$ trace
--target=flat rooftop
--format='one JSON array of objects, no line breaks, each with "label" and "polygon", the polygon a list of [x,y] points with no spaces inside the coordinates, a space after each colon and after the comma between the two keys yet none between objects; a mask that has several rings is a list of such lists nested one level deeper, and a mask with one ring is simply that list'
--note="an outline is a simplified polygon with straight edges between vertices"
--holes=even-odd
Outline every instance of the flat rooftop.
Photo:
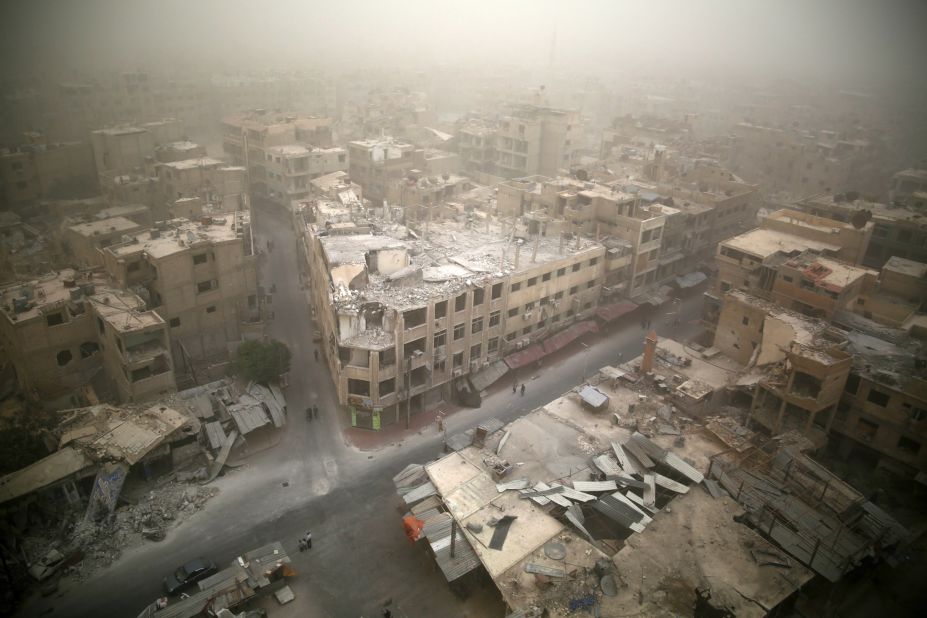
[{"label": "flat rooftop", "polygon": [[200,144],[190,141],[176,141],[159,146],[158,149],[182,151],[197,150],[195,149],[201,148]]},{"label": "flat rooftop", "polygon": [[266,149],[266,152],[271,155],[288,157],[297,156],[306,156],[311,152],[310,149],[298,144],[290,144],[288,145],[275,146]]},{"label": "flat rooftop", "polygon": [[784,263],[790,267],[801,271],[805,277],[815,282],[819,286],[832,291],[838,292],[851,284],[867,275],[878,276],[878,272],[867,268],[859,267],[843,262],[824,257],[812,252],[806,252],[788,260]]},{"label": "flat rooftop", "polygon": [[143,252],[156,259],[165,257],[175,253],[186,251],[190,248],[240,239],[240,235],[249,224],[251,218],[245,211],[215,216],[207,220],[191,221],[184,219],[177,219],[166,222],[164,230],[152,229],[137,234],[134,241],[112,245],[104,249],[118,258],[134,255]]},{"label": "flat rooftop", "polygon": [[143,329],[148,327],[164,325],[164,320],[154,311],[148,311],[144,301],[133,293],[111,288],[98,289],[93,296],[89,297],[94,306],[95,312],[99,315],[118,332],[125,332]]},{"label": "flat rooftop", "polygon": [[129,233],[141,229],[140,225],[134,221],[122,216],[116,216],[108,218],[74,225],[67,228],[71,231],[82,236],[88,237],[124,233]]},{"label": "flat rooftop", "polygon": [[887,261],[883,267],[883,271],[887,271],[918,278],[923,278],[927,277],[927,264],[899,257],[892,257]]},{"label": "flat rooftop", "polygon": [[217,167],[224,165],[224,161],[209,157],[203,157],[201,158],[194,158],[171,162],[161,163],[158,165],[177,170],[185,170],[210,167],[210,168]]},{"label": "flat rooftop", "polygon": [[874,220],[899,221],[906,221],[922,226],[927,225],[927,218],[924,214],[908,208],[891,206],[882,203],[865,201],[861,199],[853,200],[835,200],[833,195],[822,195],[803,200],[803,204],[828,208],[833,208],[851,212],[870,210]]},{"label": "flat rooftop", "polygon": [[777,253],[785,253],[800,252],[810,249],[818,251],[827,251],[836,252],[840,250],[841,246],[812,240],[779,231],[761,228],[757,228],[723,241],[720,245],[729,247],[750,255],[765,259]]},{"label": "flat rooftop", "polygon": [[425,239],[414,237],[406,227],[399,225],[384,228],[383,234],[333,235],[319,237],[330,267],[347,264],[366,265],[368,252],[384,249],[406,249],[410,260],[409,270],[421,269],[422,282],[414,287],[399,287],[389,277],[368,271],[368,286],[362,290],[344,290],[336,294],[336,299],[349,305],[362,300],[375,301],[400,309],[423,306],[433,297],[451,295],[477,282],[535,268],[541,264],[564,260],[578,253],[595,253],[603,250],[601,245],[581,238],[579,249],[575,242],[565,243],[561,254],[559,239],[539,238],[534,259],[535,245],[532,241],[524,243],[519,250],[519,265],[515,267],[516,243],[510,239],[511,226],[494,221],[490,225],[477,221],[471,225],[454,221],[431,222]]}]

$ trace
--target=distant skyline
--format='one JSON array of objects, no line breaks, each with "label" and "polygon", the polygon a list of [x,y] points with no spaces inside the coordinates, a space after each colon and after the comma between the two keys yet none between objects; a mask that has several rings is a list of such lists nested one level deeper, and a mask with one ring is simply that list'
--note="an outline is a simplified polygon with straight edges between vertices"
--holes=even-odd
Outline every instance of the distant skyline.
[{"label": "distant skyline", "polygon": [[345,68],[370,66],[414,68],[440,64],[481,66],[488,63],[546,69],[553,58],[555,68],[595,73],[630,69],[671,74],[701,73],[826,79],[862,87],[921,78],[927,45],[921,29],[927,22],[927,2],[912,0],[659,0],[646,2],[618,0],[538,1],[354,0],[333,2],[216,0],[143,2],[136,0],[15,0],[1,3],[0,30],[6,75],[27,76],[32,68],[123,68],[133,65],[171,70],[199,67]]}]

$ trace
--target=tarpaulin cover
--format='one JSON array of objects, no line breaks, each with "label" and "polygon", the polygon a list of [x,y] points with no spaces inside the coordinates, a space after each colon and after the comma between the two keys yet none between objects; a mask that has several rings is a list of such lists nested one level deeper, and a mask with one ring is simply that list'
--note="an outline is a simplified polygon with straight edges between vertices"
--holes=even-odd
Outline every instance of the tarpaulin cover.
[{"label": "tarpaulin cover", "polygon": [[546,354],[549,354],[561,349],[579,337],[588,332],[598,332],[598,327],[594,321],[589,320],[577,323],[550,337],[543,343],[543,347]]},{"label": "tarpaulin cover", "polygon": [[599,318],[606,322],[614,320],[637,309],[638,305],[629,301],[620,302],[597,308],[596,314]]},{"label": "tarpaulin cover", "polygon": [[407,537],[413,542],[417,541],[420,537],[425,524],[425,522],[412,515],[408,515],[403,518],[403,526]]},{"label": "tarpaulin cover", "polygon": [[522,350],[505,357],[504,361],[510,369],[516,369],[530,364],[539,360],[544,357],[546,353],[541,345],[534,344]]}]

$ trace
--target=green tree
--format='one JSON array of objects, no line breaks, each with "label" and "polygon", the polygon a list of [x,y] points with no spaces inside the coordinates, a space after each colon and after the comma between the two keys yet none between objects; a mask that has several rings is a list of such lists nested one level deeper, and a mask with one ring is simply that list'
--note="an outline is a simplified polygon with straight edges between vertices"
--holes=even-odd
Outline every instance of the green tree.
[{"label": "green tree", "polygon": [[270,382],[289,370],[291,355],[290,351],[285,344],[277,340],[261,341],[249,340],[240,344],[230,367],[230,373],[237,376],[263,384]]}]

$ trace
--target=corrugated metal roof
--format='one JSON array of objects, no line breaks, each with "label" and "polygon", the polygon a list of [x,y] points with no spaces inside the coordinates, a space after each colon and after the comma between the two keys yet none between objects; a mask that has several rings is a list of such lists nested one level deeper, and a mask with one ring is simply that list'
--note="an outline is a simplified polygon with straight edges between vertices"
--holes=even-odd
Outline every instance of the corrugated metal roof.
[{"label": "corrugated metal roof", "polygon": [[239,429],[240,433],[244,435],[267,424],[272,423],[264,409],[259,402],[249,395],[243,395],[240,399],[238,403],[228,407],[228,411]]},{"label": "corrugated metal roof", "polygon": [[509,370],[508,366],[502,361],[495,361],[469,377],[470,381],[474,388],[478,391],[484,390],[504,376]]},{"label": "corrugated metal roof", "polygon": [[226,438],[226,433],[219,421],[213,421],[205,425],[206,434],[211,448],[216,449],[220,449],[225,444]]},{"label": "corrugated metal roof", "polygon": [[423,532],[434,554],[437,563],[448,582],[455,580],[480,566],[480,562],[470,543],[466,538],[462,529],[458,528],[455,539],[455,555],[452,559],[450,554],[452,518],[449,514],[445,513],[440,516],[434,518],[424,526]]},{"label": "corrugated metal roof", "polygon": [[72,447],[66,447],[22,469],[0,478],[0,503],[8,501],[40,489],[63,479],[85,468],[94,465],[94,462]]},{"label": "corrugated metal roof", "polygon": [[599,408],[608,403],[609,398],[595,387],[587,385],[580,389],[579,394],[584,403],[594,408]]}]

